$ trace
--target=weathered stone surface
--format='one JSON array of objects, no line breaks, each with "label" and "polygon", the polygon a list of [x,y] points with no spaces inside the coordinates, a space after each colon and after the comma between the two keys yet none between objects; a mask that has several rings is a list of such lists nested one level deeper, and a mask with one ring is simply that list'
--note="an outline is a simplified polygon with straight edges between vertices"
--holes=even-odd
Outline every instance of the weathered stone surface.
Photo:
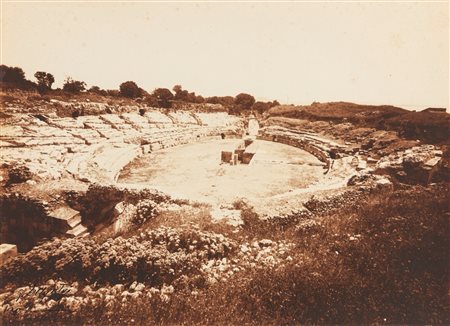
[{"label": "weathered stone surface", "polygon": [[194,116],[189,113],[190,112],[184,111],[176,111],[174,112],[170,112],[169,115],[172,119],[174,121],[175,121],[180,124],[196,124],[198,123]]},{"label": "weathered stone surface", "polygon": [[426,184],[431,181],[431,178],[434,173],[438,173],[438,169],[443,171],[448,169],[444,165],[439,162],[444,161],[442,158],[443,152],[437,149],[432,145],[424,145],[422,146],[418,146],[386,156],[380,159],[376,165],[376,172],[381,173],[386,172],[405,182],[412,183],[418,182],[419,183]]},{"label": "weathered stone surface", "polygon": [[229,162],[232,160],[233,154],[231,151],[222,151],[221,154],[221,161],[224,162],[228,163]]},{"label": "weathered stone surface", "polygon": [[244,152],[243,154],[242,161],[243,164],[250,164],[250,163],[252,159],[255,154],[255,153],[248,152]]},{"label": "weathered stone surface", "polygon": [[16,256],[17,254],[17,246],[13,244],[9,244],[4,243],[0,244],[0,266],[1,266],[10,259]]}]

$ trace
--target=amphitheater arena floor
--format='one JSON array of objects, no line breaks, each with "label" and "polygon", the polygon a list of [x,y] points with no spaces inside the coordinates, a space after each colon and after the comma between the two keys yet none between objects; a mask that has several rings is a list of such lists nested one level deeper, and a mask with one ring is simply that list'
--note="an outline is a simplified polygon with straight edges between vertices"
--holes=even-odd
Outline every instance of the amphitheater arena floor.
[{"label": "amphitheater arena floor", "polygon": [[321,179],[324,173],[324,164],[315,157],[307,152],[297,148],[283,144],[260,140],[255,140],[256,152],[250,165],[242,164],[233,166],[225,163],[220,163],[221,151],[234,149],[242,140],[238,139],[210,139],[157,151],[140,157],[124,168],[119,177],[118,183],[131,187],[151,187],[170,194],[175,197],[218,205],[229,204],[240,198],[244,198],[254,205],[263,205],[265,199],[301,188],[305,188]]}]

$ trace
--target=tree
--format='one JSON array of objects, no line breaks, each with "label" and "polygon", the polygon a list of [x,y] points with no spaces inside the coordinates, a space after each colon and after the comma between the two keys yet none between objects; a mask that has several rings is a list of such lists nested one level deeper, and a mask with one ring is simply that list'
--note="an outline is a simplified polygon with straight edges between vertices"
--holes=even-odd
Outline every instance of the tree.
[{"label": "tree", "polygon": [[255,98],[251,95],[245,93],[241,93],[237,95],[234,100],[234,104],[238,106],[243,109],[250,109],[253,105],[255,102]]},{"label": "tree", "polygon": [[215,96],[211,97],[206,98],[206,103],[216,104],[220,104],[224,106],[225,107],[229,107],[233,106],[234,102],[234,97],[230,96],[223,96],[221,97]]},{"label": "tree", "polygon": [[174,100],[183,101],[187,101],[187,99],[189,94],[187,90],[183,90],[181,85],[176,85],[171,89],[173,90],[175,94],[174,96]]},{"label": "tree", "polygon": [[188,93],[188,94],[185,100],[185,101],[191,103],[196,103],[196,99],[197,97],[195,93],[196,92],[192,92]]},{"label": "tree", "polygon": [[36,89],[36,84],[26,79],[24,71],[18,67],[11,67],[4,65],[0,65],[0,82],[2,82],[2,87],[10,88],[15,89],[13,88],[26,89]]},{"label": "tree", "polygon": [[270,104],[265,102],[259,101],[258,101],[254,103],[252,107],[252,110],[254,110],[260,113],[262,113],[266,111],[270,108]]},{"label": "tree", "polygon": [[281,105],[280,104],[277,100],[273,100],[275,101],[269,102],[270,108],[277,106]]},{"label": "tree", "polygon": [[182,86],[180,85],[174,85],[172,89],[174,91],[175,95],[175,96],[182,91]]},{"label": "tree", "polygon": [[159,107],[166,108],[170,108],[171,106],[171,102],[174,98],[174,96],[169,89],[165,88],[158,88],[153,91],[152,96],[156,98]]},{"label": "tree", "polygon": [[205,103],[205,100],[203,96],[199,95],[197,95],[195,101],[197,103]]},{"label": "tree", "polygon": [[139,87],[140,97],[144,97],[149,95],[149,93],[145,90],[144,89]]},{"label": "tree", "polygon": [[104,96],[108,95],[106,90],[104,90],[97,86],[93,86],[88,90],[91,94],[92,93]]},{"label": "tree", "polygon": [[106,90],[107,95],[113,97],[119,97],[120,95],[120,91],[115,89],[110,90],[112,89],[108,90]]},{"label": "tree", "polygon": [[215,104],[219,104],[219,98],[216,96],[212,96],[214,97],[207,97],[205,101],[207,102],[205,103]]},{"label": "tree", "polygon": [[259,101],[255,102],[252,107],[252,110],[254,110],[260,113],[263,113],[267,111],[271,108],[275,106],[280,105],[278,101],[276,100],[272,101],[266,102]]},{"label": "tree", "polygon": [[158,107],[158,100],[155,96],[151,95],[146,95],[144,98],[143,103],[151,107]]},{"label": "tree", "polygon": [[126,81],[121,84],[119,88],[120,90],[120,94],[125,97],[132,98],[136,98],[141,96],[142,94],[141,90],[135,82],[131,81]]},{"label": "tree", "polygon": [[232,106],[234,102],[234,98],[231,96],[221,96],[223,97],[219,97],[219,104],[222,104],[223,106],[228,107]]},{"label": "tree", "polygon": [[0,80],[3,82],[20,84],[26,81],[24,72],[21,68],[17,67],[9,67],[5,65],[1,65],[0,68]]},{"label": "tree", "polygon": [[34,74],[34,76],[37,80],[38,86],[38,90],[41,94],[51,89],[51,87],[55,80],[53,75],[42,71],[39,71]]},{"label": "tree", "polygon": [[74,80],[70,77],[68,77],[65,81],[64,86],[63,84],[63,89],[65,92],[74,93],[78,93],[86,90],[86,83],[82,81],[78,81]]}]

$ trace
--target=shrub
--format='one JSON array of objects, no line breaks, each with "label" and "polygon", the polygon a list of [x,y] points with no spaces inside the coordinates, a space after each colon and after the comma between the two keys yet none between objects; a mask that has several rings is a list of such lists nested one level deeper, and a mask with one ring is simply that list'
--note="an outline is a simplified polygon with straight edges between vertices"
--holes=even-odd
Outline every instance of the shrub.
[{"label": "shrub", "polygon": [[133,217],[132,222],[137,225],[141,225],[147,221],[148,220],[153,218],[158,215],[157,206],[158,204],[152,200],[146,199],[145,200],[141,200],[137,205],[137,209],[136,213]]},{"label": "shrub", "polygon": [[96,94],[104,96],[107,96],[108,94],[106,90],[100,89],[100,87],[96,86],[92,86],[89,90],[90,93]]},{"label": "shrub", "polygon": [[68,77],[65,81],[64,86],[63,84],[63,89],[65,92],[74,93],[79,93],[86,90],[86,83],[82,81],[78,81],[74,80],[70,77]]},{"label": "shrub", "polygon": [[37,80],[38,84],[38,90],[40,93],[44,93],[50,90],[52,85],[53,84],[55,80],[53,75],[49,73],[39,71],[34,74],[34,75]]},{"label": "shrub", "polygon": [[250,109],[253,105],[255,102],[255,98],[251,95],[244,93],[240,93],[235,97],[234,104],[240,106],[244,109]]},{"label": "shrub", "polygon": [[9,181],[8,179],[8,184],[15,184],[22,183],[28,180],[32,179],[33,175],[27,166],[21,165],[19,165],[11,168],[8,173]]},{"label": "shrub", "polygon": [[159,107],[164,108],[170,108],[171,106],[171,102],[174,98],[174,96],[169,89],[165,88],[158,88],[153,91],[152,96],[152,97],[156,98]]},{"label": "shrub", "polygon": [[120,94],[125,97],[132,98],[136,98],[141,96],[141,90],[135,82],[131,81],[127,81],[122,83],[119,88],[120,90]]}]

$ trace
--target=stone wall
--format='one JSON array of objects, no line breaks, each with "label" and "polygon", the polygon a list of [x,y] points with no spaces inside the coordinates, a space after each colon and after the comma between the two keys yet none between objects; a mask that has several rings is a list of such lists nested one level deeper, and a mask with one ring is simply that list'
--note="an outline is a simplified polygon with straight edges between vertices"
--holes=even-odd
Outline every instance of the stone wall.
[{"label": "stone wall", "polygon": [[46,202],[24,196],[19,194],[14,193],[12,194],[6,194],[0,197],[0,235],[3,242],[16,244],[20,252],[28,251],[42,239],[47,238],[63,233],[67,230],[61,221],[49,217],[49,208]]},{"label": "stone wall", "polygon": [[120,188],[113,185],[108,185],[92,184],[89,188],[85,195],[77,200],[79,201],[77,206],[81,207],[82,223],[88,227],[93,227],[101,223],[107,222],[113,215],[114,207],[121,202],[127,202],[133,204],[135,204],[143,199],[148,199],[158,203],[171,201],[170,196],[155,190],[151,189],[133,190],[135,189]]},{"label": "stone wall", "polygon": [[310,153],[326,164],[327,169],[330,169],[332,158],[331,156],[336,157],[340,151],[340,146],[337,144],[314,136],[308,133],[304,133],[290,130],[285,128],[268,127],[261,130],[258,139],[283,143],[284,144],[302,149]]}]

